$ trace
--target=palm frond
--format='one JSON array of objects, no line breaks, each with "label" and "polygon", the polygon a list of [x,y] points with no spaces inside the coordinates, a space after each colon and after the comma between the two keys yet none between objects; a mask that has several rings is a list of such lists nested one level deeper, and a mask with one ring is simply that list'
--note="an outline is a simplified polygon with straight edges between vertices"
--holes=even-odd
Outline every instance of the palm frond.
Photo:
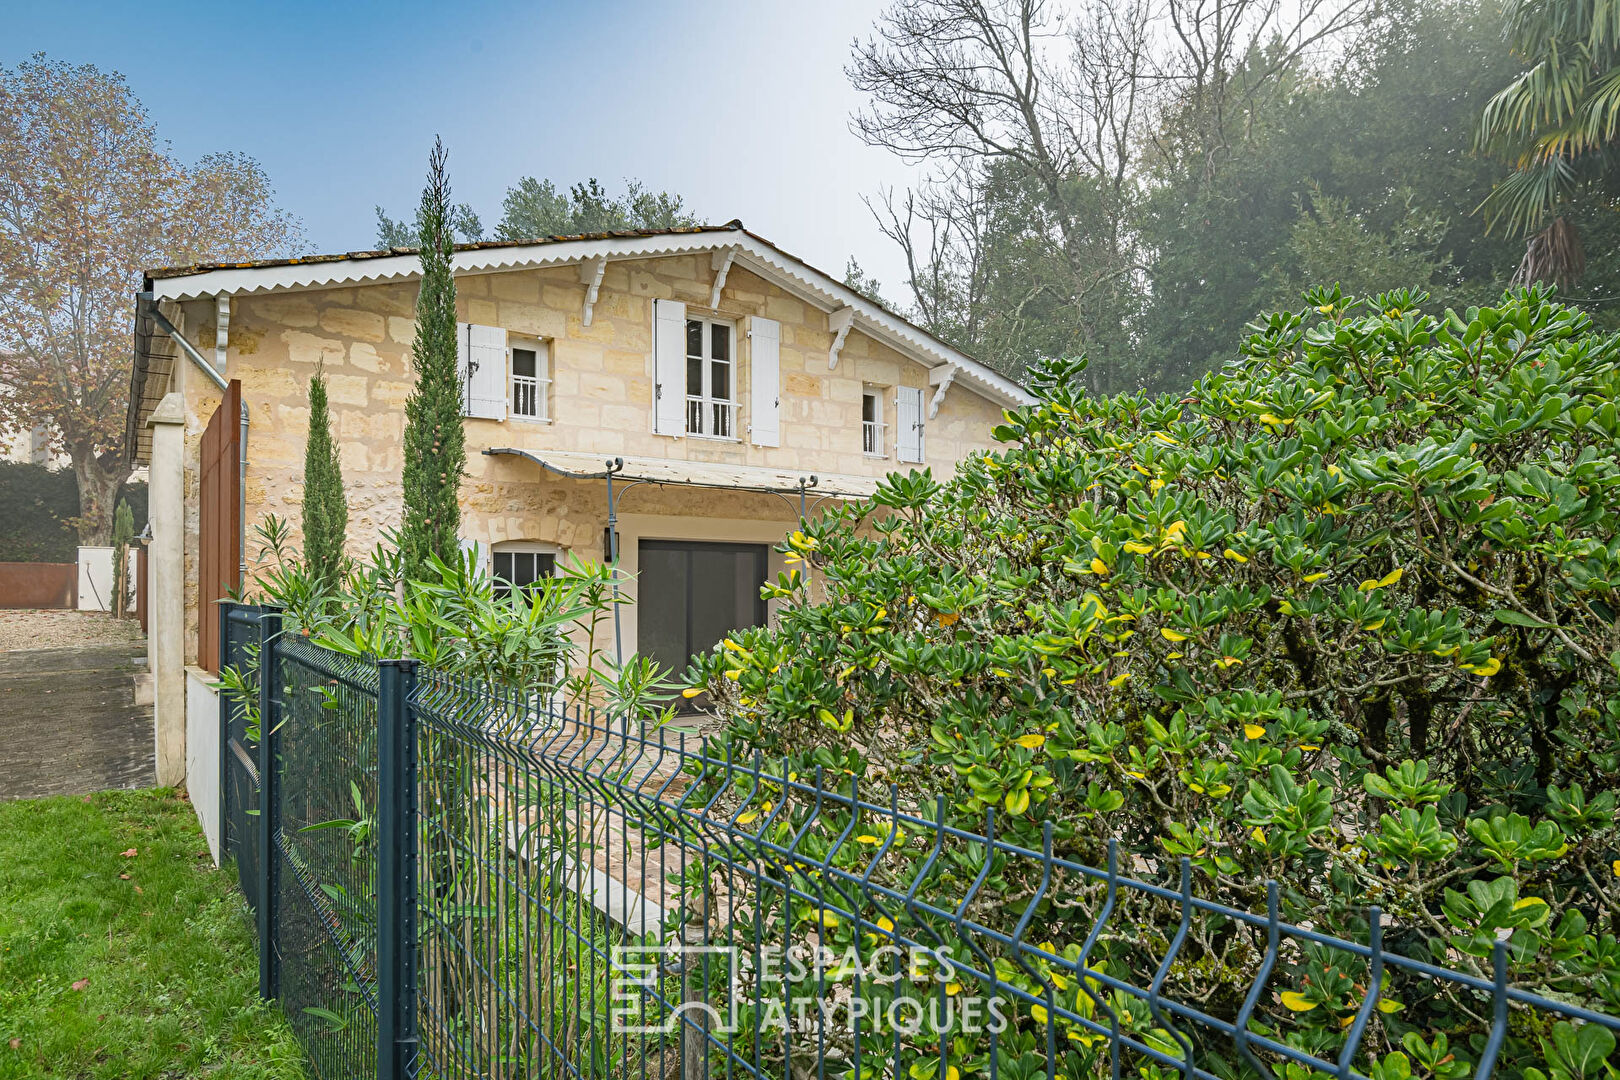
[{"label": "palm frond", "polygon": [[1510,233],[1523,234],[1539,228],[1575,188],[1576,174],[1570,159],[1560,156],[1527,161],[1497,184],[1475,211],[1484,215],[1488,232],[1501,228]]},{"label": "palm frond", "polygon": [[1590,79],[1590,67],[1584,62],[1563,65],[1544,60],[1530,68],[1489,100],[1483,110],[1475,145],[1482,150],[1499,150],[1504,145],[1537,138],[1544,127],[1562,125],[1578,113]]}]

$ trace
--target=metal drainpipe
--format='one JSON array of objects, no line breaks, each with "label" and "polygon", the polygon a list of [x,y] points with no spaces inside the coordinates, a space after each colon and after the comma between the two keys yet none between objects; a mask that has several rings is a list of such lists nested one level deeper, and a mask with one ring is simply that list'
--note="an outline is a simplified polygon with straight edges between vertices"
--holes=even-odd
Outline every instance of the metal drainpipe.
[{"label": "metal drainpipe", "polygon": [[245,519],[246,504],[247,452],[250,422],[248,404],[243,400],[241,407],[239,441],[238,528],[239,568],[238,589],[242,587],[247,577],[246,544],[247,523]]},{"label": "metal drainpipe", "polygon": [[617,563],[618,557],[617,517],[613,484],[614,472],[613,463],[609,461],[609,466],[606,473],[608,516],[608,549],[609,570],[612,581],[612,596],[615,648],[615,664],[622,667],[623,661],[622,632],[620,616],[618,569]]},{"label": "metal drainpipe", "polygon": [[[155,302],[150,302],[149,310],[156,325],[168,335],[196,365],[204,371],[221,391],[228,389],[228,383],[223,378],[192,344],[187,340],[161,312]],[[146,294],[149,301],[151,294]]]},{"label": "metal drainpipe", "polygon": [[[246,486],[248,461],[247,454],[250,424],[248,404],[243,400],[240,404],[238,499],[238,588],[242,587],[247,575],[246,544]],[[223,379],[228,373],[229,329],[233,296],[227,292],[215,296],[216,318],[215,369]]]}]

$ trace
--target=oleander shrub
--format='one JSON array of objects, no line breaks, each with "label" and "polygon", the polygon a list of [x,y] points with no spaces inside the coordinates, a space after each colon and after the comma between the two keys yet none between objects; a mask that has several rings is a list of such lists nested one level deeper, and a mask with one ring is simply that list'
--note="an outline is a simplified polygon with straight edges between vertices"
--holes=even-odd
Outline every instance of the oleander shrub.
[{"label": "oleander shrub", "polygon": [[[1493,941],[1507,939],[1510,982],[1603,1012],[1620,1012],[1620,866],[1615,787],[1620,774],[1620,630],[1614,588],[1620,573],[1620,341],[1541,290],[1511,292],[1497,306],[1429,313],[1423,293],[1350,298],[1333,289],[1307,294],[1308,307],[1255,322],[1235,359],[1179,396],[1094,398],[1079,389],[1084,360],[1048,361],[1031,377],[1037,404],[1010,412],[996,434],[1004,448],[967,460],[947,482],[922,472],[890,476],[870,502],[824,512],[787,543],[793,568],[765,588],[780,604],[772,626],[735,632],[687,674],[724,722],[723,752],[835,787],[859,781],[863,797],[926,812],[940,792],[948,822],[1040,851],[1047,831],[1056,854],[1100,866],[1114,838],[1126,872],[1174,887],[1181,858],[1190,859],[1197,894],[1263,912],[1268,879],[1277,881],[1285,920],[1366,942],[1369,904],[1383,907],[1384,947],[1489,978]],[[1488,999],[1390,971],[1355,1068],[1391,1078],[1465,1076],[1479,1060],[1490,1015]],[[1322,951],[1292,951],[1271,976],[1251,1026],[1332,1060],[1366,991],[1366,964]],[[1036,860],[1014,861],[980,846],[928,881],[953,903],[988,860],[974,917],[1036,927],[1056,952],[1079,948],[1101,903],[1096,889],[1040,893]],[[1254,981],[1263,950],[1239,927],[1200,918],[1167,978],[1166,990],[1230,1020]],[[1516,1009],[1500,1067],[1505,1075],[1612,1076],[1613,1038]],[[1176,930],[1173,904],[1116,914],[1093,955],[1112,972],[1145,987]],[[838,865],[866,867],[873,848],[839,840],[846,818],[811,811],[779,781],[746,797],[771,803],[772,837],[798,837]],[[1107,1070],[1106,1047],[1068,1025],[1057,1040],[1065,1076]],[[872,879],[907,886],[930,850],[916,838],[886,848]],[[1255,1075],[1227,1043],[1200,1045],[1200,1065],[1227,1076]],[[1044,1063],[1045,1014],[1020,1009],[1013,1033]],[[1139,1003],[1117,1001],[1128,1026],[1181,1051]],[[816,941],[860,943],[854,927],[815,925]],[[905,1051],[927,1073],[939,1044],[922,1040]],[[1006,981],[1052,986],[1008,965]],[[1174,1072],[1133,1058],[1149,1079]],[[1068,980],[1072,1008],[1090,1008]]]}]

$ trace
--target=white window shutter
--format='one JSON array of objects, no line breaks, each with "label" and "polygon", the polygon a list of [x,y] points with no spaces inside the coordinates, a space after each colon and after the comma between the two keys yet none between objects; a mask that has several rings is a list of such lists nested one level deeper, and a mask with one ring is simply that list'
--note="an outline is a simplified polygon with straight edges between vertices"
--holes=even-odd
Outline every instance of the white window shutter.
[{"label": "white window shutter", "polygon": [[900,462],[919,463],[924,462],[924,430],[923,391],[919,388],[902,386],[897,388],[897,426],[896,437],[897,457]]},{"label": "white window shutter", "polygon": [[750,427],[753,445],[780,446],[780,326],[776,320],[755,316],[749,319],[751,398]]},{"label": "white window shutter", "polygon": [[685,433],[686,393],[686,308],[683,302],[658,299],[653,301],[654,315],[653,339],[654,351],[654,433],[679,437]]},{"label": "white window shutter", "polygon": [[457,367],[462,393],[462,415],[467,416],[474,415],[471,409],[471,381],[469,339],[470,324],[458,322],[456,328],[457,354]]},{"label": "white window shutter", "polygon": [[471,324],[467,327],[468,335],[469,376],[468,383],[468,415],[473,417],[505,420],[507,415],[508,360],[506,331],[502,328]]}]

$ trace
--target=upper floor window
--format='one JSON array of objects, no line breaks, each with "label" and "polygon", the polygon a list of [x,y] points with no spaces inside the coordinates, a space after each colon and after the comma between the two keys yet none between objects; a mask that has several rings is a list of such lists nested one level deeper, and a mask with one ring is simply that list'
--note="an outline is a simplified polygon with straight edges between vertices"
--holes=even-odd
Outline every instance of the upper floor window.
[{"label": "upper floor window", "polygon": [[555,575],[556,550],[537,544],[518,542],[498,544],[492,552],[492,565],[495,593],[499,596],[509,595],[513,589],[533,590],[537,583]]},{"label": "upper floor window", "polygon": [[510,335],[509,339],[511,416],[521,419],[549,420],[550,352],[549,342]]},{"label": "upper floor window", "polygon": [[686,430],[688,434],[730,439],[736,437],[737,408],[733,351],[734,328],[730,323],[700,318],[688,318],[686,322]]},{"label": "upper floor window", "polygon": [[862,450],[865,455],[887,457],[883,403],[883,392],[881,388],[868,387],[863,390],[862,401]]}]

